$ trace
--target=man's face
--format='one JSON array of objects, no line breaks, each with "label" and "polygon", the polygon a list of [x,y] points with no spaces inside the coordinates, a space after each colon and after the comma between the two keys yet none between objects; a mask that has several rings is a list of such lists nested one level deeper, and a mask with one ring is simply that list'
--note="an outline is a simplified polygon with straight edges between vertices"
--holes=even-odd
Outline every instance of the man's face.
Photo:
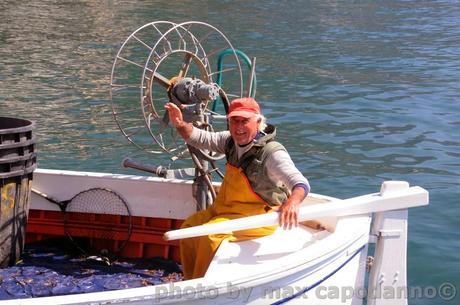
[{"label": "man's face", "polygon": [[229,120],[229,129],[232,137],[237,144],[241,146],[249,143],[256,137],[258,130],[260,122],[256,117],[256,115],[252,116],[253,117],[247,118],[238,116],[230,117]]}]

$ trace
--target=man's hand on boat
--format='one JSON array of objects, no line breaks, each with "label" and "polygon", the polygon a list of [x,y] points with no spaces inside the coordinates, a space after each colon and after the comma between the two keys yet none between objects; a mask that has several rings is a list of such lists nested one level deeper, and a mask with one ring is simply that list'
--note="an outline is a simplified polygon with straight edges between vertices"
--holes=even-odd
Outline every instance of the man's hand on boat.
[{"label": "man's hand on boat", "polygon": [[297,227],[299,223],[299,208],[303,199],[305,198],[305,191],[302,187],[296,186],[293,190],[291,194],[283,204],[279,206],[278,210],[279,214],[279,226],[285,229],[290,229],[293,227]]}]

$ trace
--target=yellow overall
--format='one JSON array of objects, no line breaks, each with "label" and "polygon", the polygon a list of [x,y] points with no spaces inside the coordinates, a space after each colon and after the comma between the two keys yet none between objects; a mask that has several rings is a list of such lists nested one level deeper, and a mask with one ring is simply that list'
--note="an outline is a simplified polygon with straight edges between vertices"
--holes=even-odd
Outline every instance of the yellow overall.
[{"label": "yellow overall", "polygon": [[[266,202],[253,191],[247,178],[242,170],[227,163],[225,176],[215,202],[205,210],[196,213],[186,219],[182,226],[183,228],[212,223],[238,218],[271,212],[271,209]],[[239,241],[252,239],[272,234],[276,228],[275,226],[239,231],[231,233],[210,235],[206,236],[183,239],[180,242],[180,251],[184,277],[186,279],[198,278],[204,276],[219,246],[224,239],[231,241]]]}]

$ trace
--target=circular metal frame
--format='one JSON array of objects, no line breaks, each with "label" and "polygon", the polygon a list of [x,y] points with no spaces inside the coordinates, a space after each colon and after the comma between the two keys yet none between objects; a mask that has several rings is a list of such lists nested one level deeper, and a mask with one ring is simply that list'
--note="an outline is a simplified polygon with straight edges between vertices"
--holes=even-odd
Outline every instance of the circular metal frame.
[{"label": "circular metal frame", "polygon": [[[231,97],[243,97],[243,83],[242,70],[236,50],[225,35],[216,28],[206,23],[193,21],[177,24],[167,21],[157,21],[145,25],[139,28],[130,35],[120,47],[112,67],[110,96],[112,103],[112,109],[115,120],[122,133],[128,140],[139,148],[152,153],[166,152],[181,157],[181,149],[186,150],[186,145],[176,134],[174,129],[170,126],[166,111],[160,103],[169,101],[168,94],[173,78],[188,77],[189,69],[195,68],[199,75],[195,75],[207,84],[212,83],[214,74],[232,72],[232,76],[235,81],[227,88],[221,89],[221,97],[225,95],[225,102],[229,102],[226,93],[232,92]],[[233,54],[230,64],[231,68],[220,71],[213,71],[212,67],[221,51],[230,49]],[[166,67],[170,60],[174,62],[179,57],[179,66],[175,71],[170,72],[174,67]],[[206,103],[203,114],[207,119],[214,114]],[[136,107],[133,100],[135,95],[140,96],[140,108]],[[144,57],[142,62],[129,57],[141,53],[140,57]],[[136,73],[136,69],[142,69],[142,73]],[[155,145],[152,148],[152,138]],[[119,82],[124,80],[126,84]],[[153,149],[156,145],[159,149]],[[163,72],[168,69],[168,73]]]}]

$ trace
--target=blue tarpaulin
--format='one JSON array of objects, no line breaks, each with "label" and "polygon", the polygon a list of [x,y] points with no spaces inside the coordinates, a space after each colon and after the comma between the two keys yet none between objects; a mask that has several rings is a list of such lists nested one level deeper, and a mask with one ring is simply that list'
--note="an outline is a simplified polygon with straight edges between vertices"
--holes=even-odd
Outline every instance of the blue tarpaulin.
[{"label": "blue tarpaulin", "polygon": [[[183,280],[179,265],[173,261],[164,259],[159,257],[150,259],[120,259],[110,262],[104,257],[73,254],[48,243],[34,244],[26,246],[21,261],[14,266],[0,269],[0,299],[10,299],[61,295],[103,291],[139,287],[159,284],[167,282],[173,282]],[[53,245],[62,245],[63,241],[55,241]]]}]

